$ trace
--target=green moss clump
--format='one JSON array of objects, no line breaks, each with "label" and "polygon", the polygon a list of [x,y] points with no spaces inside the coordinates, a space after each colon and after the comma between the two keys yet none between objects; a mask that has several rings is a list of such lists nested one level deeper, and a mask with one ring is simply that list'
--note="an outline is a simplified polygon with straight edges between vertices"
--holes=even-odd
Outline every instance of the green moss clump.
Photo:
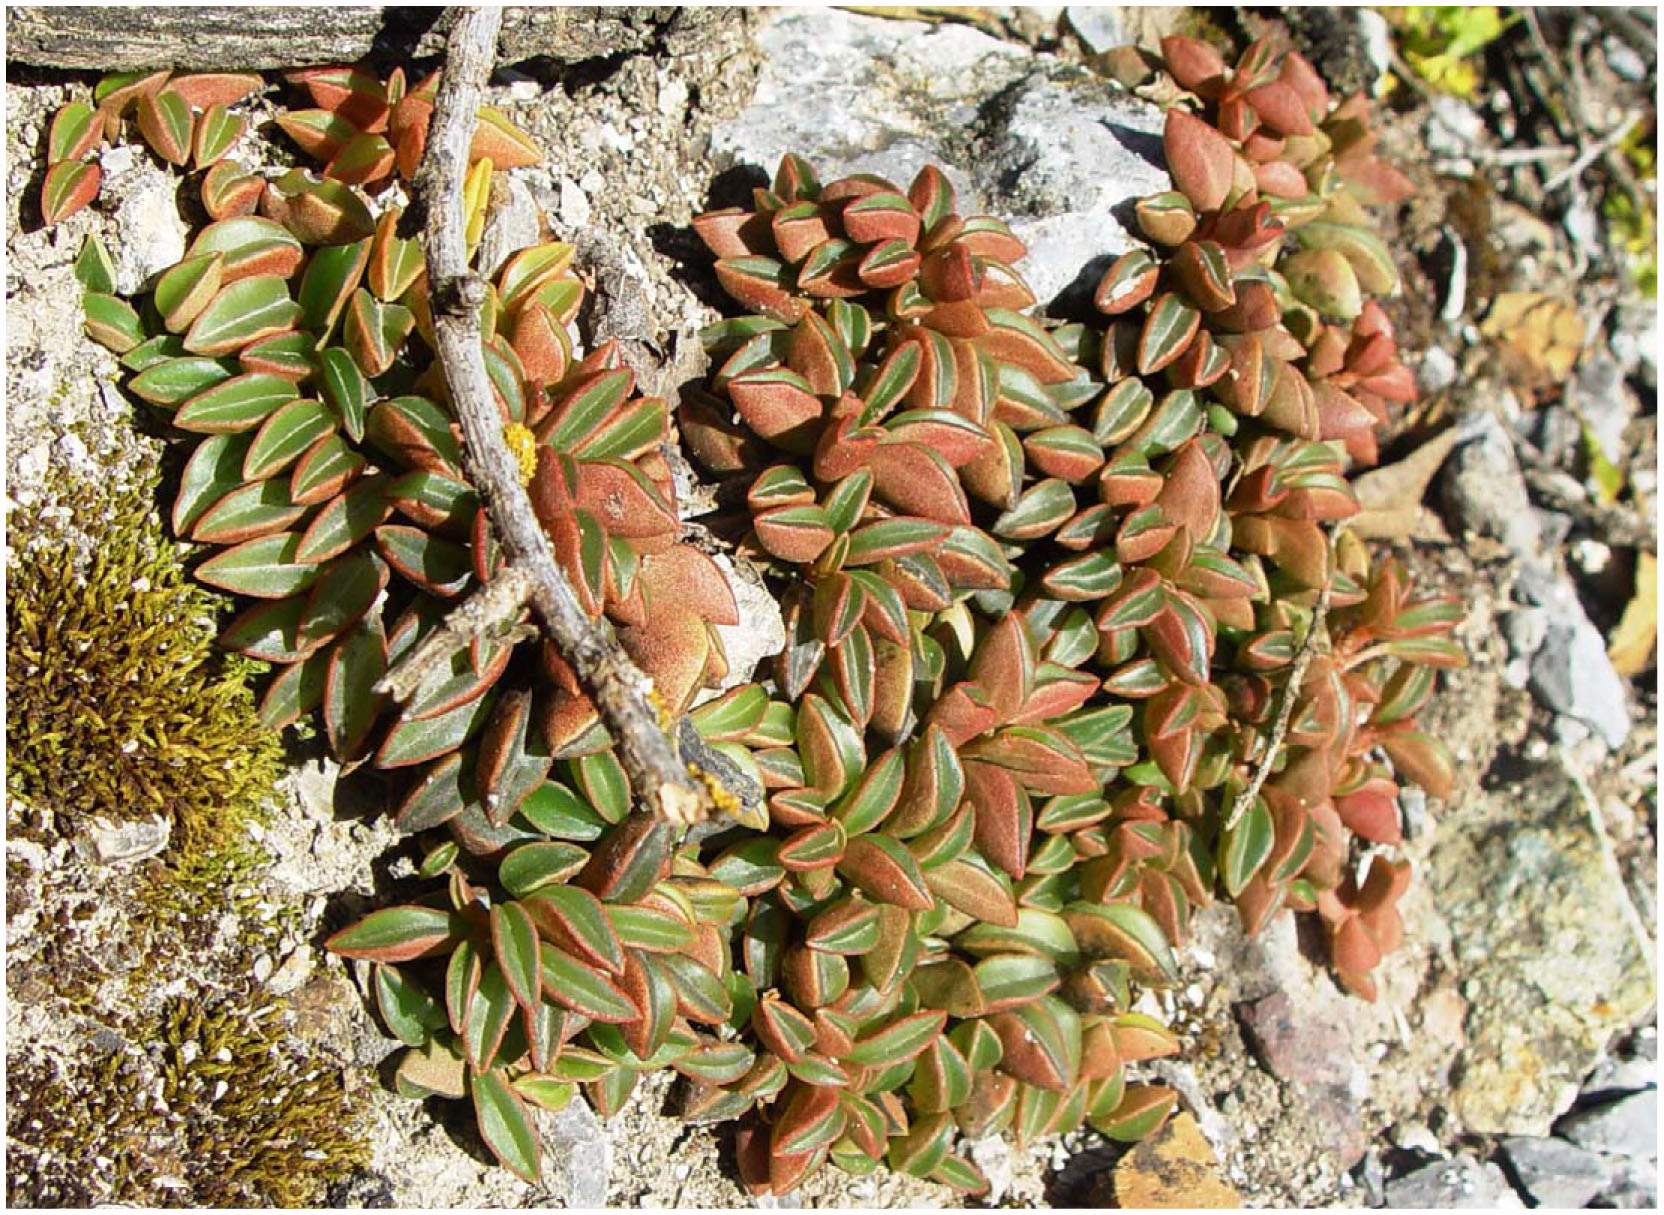
[{"label": "green moss clump", "polygon": [[281,757],[278,738],[260,725],[248,679],[257,664],[223,653],[214,642],[220,597],[190,584],[180,551],[151,511],[151,484],[109,492],[89,482],[69,485],[58,508],[18,508],[8,524],[14,554],[8,574],[8,792],[15,798],[80,821],[96,816],[125,821],[161,814],[173,824],[172,855],[186,886],[198,868],[204,881],[223,881],[226,865],[247,869],[238,859],[249,850],[247,827],[270,794]]},{"label": "green moss clump", "polygon": [[341,1074],[293,1046],[282,1001],[270,998],[210,1000],[199,990],[167,1002],[155,1023],[121,1025],[117,1036],[144,1041],[146,1050],[119,1049],[96,1059],[53,1065],[39,1058],[7,1064],[13,1100],[8,1107],[8,1198],[11,1205],[88,1205],[109,1202],[154,1206],[315,1206],[326,1188],[369,1160]]}]

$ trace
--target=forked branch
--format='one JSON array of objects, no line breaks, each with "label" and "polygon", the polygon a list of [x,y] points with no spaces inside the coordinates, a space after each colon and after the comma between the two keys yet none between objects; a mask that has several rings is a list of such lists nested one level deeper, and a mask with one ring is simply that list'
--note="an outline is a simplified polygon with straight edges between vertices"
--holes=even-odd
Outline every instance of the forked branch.
[{"label": "forked branch", "polygon": [[675,824],[695,823],[711,812],[710,791],[689,773],[649,697],[650,683],[622,650],[583,609],[533,511],[487,375],[481,343],[481,313],[488,287],[470,270],[465,239],[463,189],[478,108],[493,62],[503,11],[497,7],[467,7],[450,34],[426,149],[412,188],[426,218],[423,235],[437,355],[462,431],[471,474],[511,567],[529,581],[529,599],[547,635],[574,670],[610,732],[638,800],[649,810]]}]

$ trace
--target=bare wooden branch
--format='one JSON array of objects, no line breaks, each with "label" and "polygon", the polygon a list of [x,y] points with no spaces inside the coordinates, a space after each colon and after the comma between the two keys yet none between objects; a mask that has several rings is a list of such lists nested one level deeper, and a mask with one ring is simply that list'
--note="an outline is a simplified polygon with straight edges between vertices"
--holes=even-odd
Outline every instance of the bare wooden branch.
[{"label": "bare wooden branch", "polygon": [[521,611],[531,597],[532,581],[521,568],[512,565],[505,568],[447,615],[441,627],[431,632],[393,667],[375,686],[377,693],[390,693],[395,701],[402,703],[410,699],[434,672],[441,671],[452,656],[471,645],[477,639],[508,640],[512,635]]},{"label": "bare wooden branch", "polygon": [[496,7],[468,7],[457,21],[450,39],[425,152],[412,191],[426,203],[424,241],[437,354],[463,434],[472,478],[508,558],[529,579],[531,602],[547,634],[573,668],[611,734],[637,799],[653,812],[681,826],[703,819],[712,809],[711,792],[688,772],[648,696],[650,682],[581,606],[537,520],[504,434],[500,411],[489,385],[481,344],[481,312],[488,286],[469,270],[464,231],[463,184],[482,91],[493,62],[502,11]]},{"label": "bare wooden branch", "polygon": [[[376,54],[407,59],[440,54],[452,16],[442,9],[411,6],[315,6],[269,7],[126,5],[120,6],[9,6],[6,16],[8,61],[45,67],[108,70],[155,68],[243,70],[290,68],[352,61]],[[649,50],[670,23],[689,20],[673,6],[517,6],[507,9],[497,44],[499,61],[512,64],[536,57],[571,62]]]},{"label": "bare wooden branch", "polygon": [[[1306,634],[1292,661],[1288,678],[1281,691],[1278,708],[1269,740],[1251,781],[1236,798],[1226,819],[1224,830],[1231,831],[1252,806],[1268,778],[1286,740],[1289,726],[1306,670],[1317,648],[1318,638],[1325,634],[1326,620],[1331,601],[1332,577],[1322,587]],[[1332,550],[1334,537],[1332,533],[1328,538]]]},{"label": "bare wooden branch", "polygon": [[1580,176],[1595,160],[1603,157],[1621,143],[1640,120],[1640,114],[1631,113],[1615,128],[1597,141],[1591,143],[1581,151],[1574,162],[1551,177],[1544,185],[1544,193],[1551,193]]}]

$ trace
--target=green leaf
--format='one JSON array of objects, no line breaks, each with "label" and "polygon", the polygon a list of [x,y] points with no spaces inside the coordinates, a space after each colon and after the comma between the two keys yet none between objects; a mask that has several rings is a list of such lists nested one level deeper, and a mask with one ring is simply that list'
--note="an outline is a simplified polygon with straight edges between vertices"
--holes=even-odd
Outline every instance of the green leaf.
[{"label": "green leaf", "polygon": [[173,423],[183,429],[210,434],[237,432],[253,429],[299,395],[294,382],[273,375],[251,373],[233,377],[191,397],[176,413]]},{"label": "green leaf", "polygon": [[578,758],[571,766],[573,775],[584,798],[609,823],[621,823],[629,812],[631,795],[628,779],[621,764],[610,750]]},{"label": "green leaf", "polygon": [[668,414],[665,402],[659,398],[646,398],[636,402],[607,421],[574,448],[574,454],[592,460],[611,458],[631,459],[656,446],[665,434],[668,424]]},{"label": "green leaf", "polygon": [[569,398],[556,407],[551,416],[558,419],[544,440],[558,452],[568,452],[593,435],[602,422],[609,417],[624,404],[633,383],[633,373],[626,368],[600,373]]},{"label": "green leaf", "polygon": [[224,254],[215,252],[187,258],[168,269],[157,280],[152,301],[171,332],[183,333],[221,289]]},{"label": "green leaf", "polygon": [[900,794],[905,773],[905,756],[901,748],[892,748],[871,763],[857,785],[831,811],[832,817],[838,821],[849,835],[857,835],[875,828],[893,809]]},{"label": "green leaf", "polygon": [[537,1137],[520,1097],[498,1072],[471,1072],[470,1088],[478,1125],[483,1139],[502,1164],[524,1180],[535,1183],[540,1177],[540,1157]]},{"label": "green leaf", "polygon": [[192,539],[206,543],[229,544],[285,529],[305,512],[306,508],[291,501],[286,483],[279,478],[268,481],[246,483],[232,490],[202,514],[192,532]]},{"label": "green leaf", "polygon": [[1235,825],[1228,828],[1221,835],[1219,849],[1219,873],[1228,893],[1234,898],[1241,892],[1270,855],[1275,842],[1275,830],[1270,812],[1263,798],[1256,796],[1250,806]]},{"label": "green leaf", "polygon": [[350,354],[344,349],[333,347],[319,353],[317,371],[319,389],[324,399],[338,414],[348,435],[355,444],[364,438],[365,421],[374,392]]},{"label": "green leaf", "polygon": [[499,964],[495,960],[483,964],[478,985],[472,995],[463,1032],[464,1045],[470,1064],[477,1070],[490,1069],[503,1044],[507,1030],[518,1006]]},{"label": "green leaf", "polygon": [[522,898],[544,886],[564,882],[581,870],[588,859],[588,852],[572,843],[551,841],[527,843],[512,850],[498,866],[498,880],[511,895]]},{"label": "green leaf", "polygon": [[112,295],[89,293],[83,296],[84,328],[88,336],[118,355],[126,354],[141,344],[146,338],[143,322],[133,308],[124,301]]},{"label": "green leaf", "polygon": [[865,404],[857,425],[870,426],[883,419],[911,388],[918,375],[921,362],[921,346],[911,341],[898,346],[881,364],[863,395]]},{"label": "green leaf", "polygon": [[413,1047],[420,1047],[432,1037],[434,1031],[446,1026],[445,1012],[440,1003],[419,985],[403,976],[393,965],[377,964],[374,974],[374,986],[377,1005],[387,1025],[402,1042]]},{"label": "green leaf", "polygon": [[290,298],[287,280],[275,275],[257,275],[232,282],[222,289],[195,320],[185,338],[185,348],[195,354],[214,355],[231,353],[259,339],[291,329],[300,318],[300,307]]},{"label": "green leaf", "polygon": [[863,1066],[886,1066],[912,1058],[924,1050],[939,1037],[946,1023],[947,1014],[939,1010],[928,1010],[902,1017],[877,1030],[862,1034],[848,1055],[849,1060]]},{"label": "green leaf", "polygon": [[376,754],[375,761],[377,767],[390,768],[422,762],[454,749],[478,732],[488,718],[495,701],[494,693],[489,692],[448,711],[423,720],[402,721],[387,734]]},{"label": "green leaf", "polygon": [[173,407],[232,377],[234,372],[225,360],[203,357],[170,357],[150,364],[142,369],[129,384],[129,388],[144,401],[164,407]]},{"label": "green leaf", "polygon": [[541,999],[539,943],[536,930],[525,908],[515,901],[492,905],[490,914],[492,947],[510,990],[519,1004],[528,1011],[535,1011]]},{"label": "green leaf", "polygon": [[328,337],[348,299],[357,287],[369,258],[370,241],[366,239],[347,244],[322,246],[313,251],[300,285],[298,297],[302,325],[316,333],[320,344]]},{"label": "green leaf", "polygon": [[559,839],[585,842],[597,839],[604,833],[607,823],[589,804],[563,784],[552,780],[546,782],[522,803],[518,813],[545,835]]},{"label": "green leaf", "polygon": [[584,954],[585,963],[592,963],[615,975],[623,972],[625,961],[622,945],[600,900],[589,891],[576,886],[550,886],[525,896],[521,905],[546,936],[569,945]]},{"label": "green leaf", "polygon": [[296,330],[291,330],[250,344],[238,353],[238,361],[246,370],[278,375],[298,383],[310,379],[316,371],[316,349],[312,335]]},{"label": "green leaf", "polygon": [[54,116],[49,129],[46,162],[52,164],[68,160],[79,160],[93,149],[99,136],[95,128],[96,114],[92,107],[81,101],[73,101],[59,109]]},{"label": "green leaf", "polygon": [[95,295],[115,295],[115,263],[102,240],[98,240],[98,233],[88,233],[87,240],[82,241],[82,251],[75,256],[75,280]]},{"label": "green leaf", "polygon": [[1157,922],[1139,907],[1124,903],[1094,904],[1076,902],[1065,908],[1064,917],[1084,953],[1090,957],[1122,958],[1150,979],[1170,983],[1176,981],[1178,971],[1170,947]]},{"label": "green leaf", "polygon": [[226,591],[266,599],[280,599],[310,587],[318,575],[317,567],[298,563],[299,536],[290,532],[248,541],[218,554],[198,567],[195,572],[198,580]]},{"label": "green leaf", "polygon": [[335,934],[326,941],[325,947],[340,956],[388,963],[403,962],[437,952],[461,935],[461,925],[452,913],[423,906],[405,905],[374,911],[358,923]]},{"label": "green leaf", "polygon": [[[291,465],[316,442],[335,429],[336,417],[325,405],[309,399],[292,400],[278,408],[263,422],[245,458],[244,475],[251,480],[267,477]],[[281,385],[292,394],[295,386],[276,377],[259,377],[273,386]],[[271,387],[267,390],[270,395],[281,390]]]},{"label": "green leaf", "polygon": [[635,1020],[640,1014],[636,1006],[602,975],[569,954],[546,942],[541,945],[540,957],[543,987],[547,994],[558,1003],[594,1020],[611,1023],[621,1023]]},{"label": "green leaf", "polygon": [[296,553],[296,559],[305,562],[321,562],[348,550],[376,528],[389,512],[383,480],[374,477],[362,480],[330,501],[303,532]]},{"label": "green leaf", "polygon": [[[329,665],[324,702],[326,733],[337,758],[350,759],[356,757],[384,702],[374,687],[387,670],[387,649],[378,617],[365,624],[351,631],[335,644]],[[328,591],[331,582],[353,581],[356,575],[365,574],[376,580],[360,587],[377,595],[385,584],[385,572],[350,561],[335,567],[341,571],[340,578],[319,580],[318,589]],[[310,599],[308,619],[303,625],[303,640],[308,630],[329,628],[340,599],[321,604],[316,590]]]},{"label": "green leaf", "polygon": [[720,978],[695,959],[686,955],[666,953],[657,959],[675,989],[679,1008],[685,1015],[708,1024],[720,1024],[729,1020],[733,1011],[732,999]]},{"label": "green leaf", "polygon": [[231,149],[246,129],[245,118],[231,112],[224,104],[213,104],[206,109],[198,123],[193,142],[193,155],[197,169],[205,168],[222,159]]},{"label": "green leaf", "polygon": [[945,541],[949,528],[927,518],[899,517],[869,523],[851,534],[846,564],[852,566],[871,564],[884,559],[927,550]]},{"label": "green leaf", "polygon": [[395,525],[385,525],[376,529],[376,542],[383,555],[402,575],[438,595],[449,596],[459,593],[473,577],[472,562],[467,550],[458,544],[435,537],[419,529]]}]

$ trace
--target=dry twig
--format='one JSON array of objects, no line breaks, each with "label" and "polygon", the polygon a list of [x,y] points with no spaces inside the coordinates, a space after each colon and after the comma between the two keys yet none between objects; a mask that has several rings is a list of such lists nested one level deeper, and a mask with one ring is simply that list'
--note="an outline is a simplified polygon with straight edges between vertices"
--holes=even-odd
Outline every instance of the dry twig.
[{"label": "dry twig", "polygon": [[492,66],[503,11],[496,7],[467,7],[450,34],[426,149],[412,189],[425,208],[424,242],[437,355],[462,429],[470,472],[510,562],[530,583],[529,599],[545,631],[574,670],[612,736],[637,798],[647,809],[673,823],[684,825],[704,818],[714,805],[710,791],[689,773],[649,697],[649,682],[617,645],[582,608],[536,518],[504,434],[500,412],[489,385],[481,345],[481,312],[488,288],[470,269],[464,235],[463,184],[482,91]]},{"label": "dry twig", "polygon": [[[1252,806],[1269,776],[1285,742],[1292,716],[1307,669],[1318,645],[1318,637],[1325,633],[1333,580],[1329,579],[1322,588],[1305,636],[1292,661],[1288,678],[1282,689],[1270,739],[1250,782],[1238,795],[1232,805],[1224,825],[1226,831],[1232,830]],[[1328,542],[1333,550],[1334,535],[1331,531]]]}]

